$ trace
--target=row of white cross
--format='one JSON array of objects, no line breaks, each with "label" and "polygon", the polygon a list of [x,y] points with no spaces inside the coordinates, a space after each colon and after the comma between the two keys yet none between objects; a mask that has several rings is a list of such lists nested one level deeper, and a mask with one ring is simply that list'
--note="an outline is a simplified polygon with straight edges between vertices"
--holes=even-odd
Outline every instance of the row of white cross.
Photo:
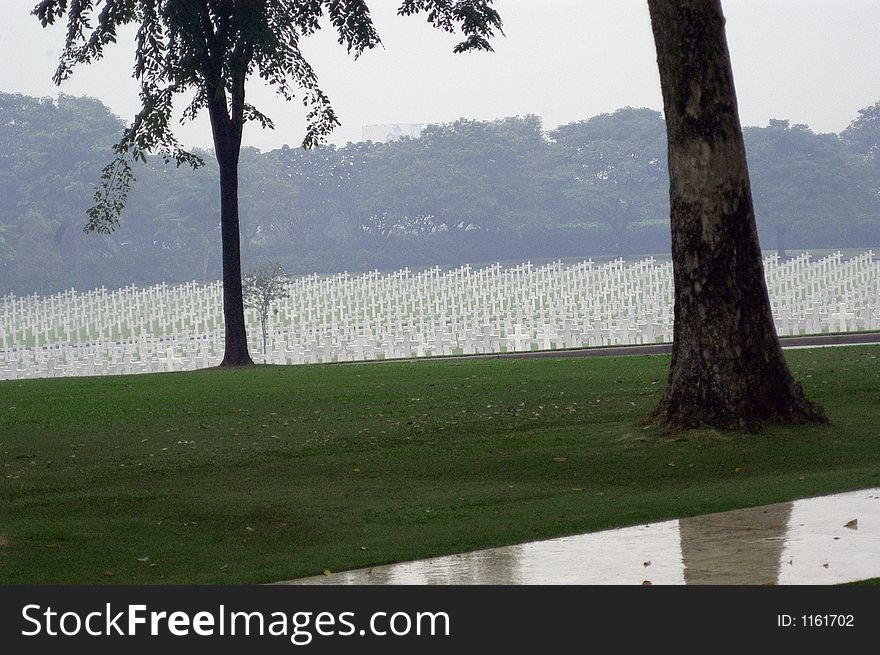
[{"label": "row of white cross", "polygon": [[[274,304],[266,355],[262,354],[258,316],[252,309],[246,313],[251,351],[259,362],[291,364],[557,349],[574,347],[668,342],[672,340],[673,290],[671,263],[649,259],[628,263],[621,259],[599,265],[589,260],[567,266],[560,262],[538,267],[528,262],[519,266],[413,271],[300,277],[289,284],[287,296]],[[69,291],[51,296],[3,297],[0,301],[0,379],[189,370],[219,364],[223,353],[222,289],[219,282],[204,285],[193,283],[177,286],[130,287],[111,292],[103,288],[83,293]],[[782,263],[774,254],[764,260],[764,268],[779,335],[795,335],[880,329],[880,261],[869,251],[847,260],[839,253],[814,261],[808,253]]]}]

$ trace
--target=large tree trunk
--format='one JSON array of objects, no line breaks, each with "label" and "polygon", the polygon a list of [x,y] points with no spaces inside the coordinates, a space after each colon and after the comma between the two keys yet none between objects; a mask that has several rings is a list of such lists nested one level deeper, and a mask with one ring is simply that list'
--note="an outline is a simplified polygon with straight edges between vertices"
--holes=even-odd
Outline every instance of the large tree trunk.
[{"label": "large tree trunk", "polygon": [[242,292],[238,195],[238,168],[241,126],[236,127],[230,120],[227,113],[225,97],[212,94],[209,105],[216,154],[220,172],[222,265],[223,283],[223,305],[225,328],[225,350],[221,366],[244,366],[253,364],[248,349]]},{"label": "large tree trunk", "polygon": [[765,280],[752,203],[746,159],[720,2],[716,0],[648,0],[658,60],[668,137],[673,270],[675,287],[674,338],[671,369],[662,401],[646,422],[675,430],[700,426],[755,431],[765,422],[786,423],[828,422],[820,406],[806,400],[801,388],[789,372],[776,335]]}]

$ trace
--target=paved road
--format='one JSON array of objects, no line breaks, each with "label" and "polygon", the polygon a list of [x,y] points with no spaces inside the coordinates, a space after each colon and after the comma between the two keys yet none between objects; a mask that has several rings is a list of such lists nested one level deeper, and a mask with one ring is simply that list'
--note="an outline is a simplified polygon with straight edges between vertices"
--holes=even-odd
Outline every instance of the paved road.
[{"label": "paved road", "polygon": [[[664,354],[672,352],[672,343],[663,344],[596,347],[559,350],[536,351],[515,353],[499,353],[459,356],[454,358],[547,358],[613,356],[630,355]],[[780,338],[780,343],[784,349],[821,346],[880,344],[880,332],[862,332],[856,333],[825,335],[810,335]],[[384,360],[388,361],[403,361],[401,360]]]}]

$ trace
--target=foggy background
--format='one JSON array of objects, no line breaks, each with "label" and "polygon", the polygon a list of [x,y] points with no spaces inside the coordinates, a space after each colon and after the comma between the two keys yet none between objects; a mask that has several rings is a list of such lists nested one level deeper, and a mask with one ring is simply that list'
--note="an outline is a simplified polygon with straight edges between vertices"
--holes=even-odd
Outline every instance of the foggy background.
[{"label": "foggy background", "polygon": [[[642,0],[608,2],[499,0],[505,35],[494,40],[495,53],[451,54],[457,37],[431,28],[422,17],[396,17],[397,1],[381,0],[370,3],[384,46],[352,60],[328,28],[304,40],[305,50],[342,123],[325,148],[303,153],[304,115],[298,102],[284,103],[258,82],[249,85],[249,99],[277,123],[274,132],[246,126],[240,176],[244,267],[273,259],[295,273],[570,257],[663,254],[669,247],[662,103],[646,2]],[[48,293],[63,289],[216,279],[219,275],[218,203],[215,162],[198,171],[167,169],[154,160],[136,170],[137,180],[120,230],[109,238],[80,233],[95,184],[120,128],[137,112],[137,86],[131,75],[134,30],[124,31],[99,64],[82,67],[59,89],[50,82],[63,41],[64,26],[43,29],[30,13],[34,0],[5,0],[0,7],[0,109],[4,118],[0,127],[0,293]],[[765,249],[867,248],[878,245],[878,169],[855,144],[837,138],[863,110],[880,100],[880,4],[869,1],[777,1],[727,0],[724,4],[741,117],[745,130],[762,244]],[[421,140],[359,146],[365,125],[391,123],[433,125]],[[205,116],[176,130],[185,145],[210,150],[210,129]],[[603,172],[597,161],[617,161]]]}]

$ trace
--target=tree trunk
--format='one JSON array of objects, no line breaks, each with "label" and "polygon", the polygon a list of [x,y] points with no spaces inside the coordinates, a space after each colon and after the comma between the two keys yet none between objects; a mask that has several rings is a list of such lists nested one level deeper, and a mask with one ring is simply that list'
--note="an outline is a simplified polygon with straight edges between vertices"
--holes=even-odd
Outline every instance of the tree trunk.
[{"label": "tree trunk", "polygon": [[268,331],[268,319],[270,302],[265,295],[259,308],[260,324],[261,328],[262,344],[263,363],[266,363],[265,358],[266,354]]},{"label": "tree trunk", "polygon": [[626,238],[626,234],[630,223],[628,219],[629,210],[618,201],[614,203],[610,218],[608,224],[612,232],[616,245],[617,254],[623,256],[628,255],[630,250]]},{"label": "tree trunk", "polygon": [[787,254],[785,250],[785,239],[784,239],[786,231],[785,227],[777,227],[777,254],[779,259],[784,262],[789,259]]},{"label": "tree trunk", "polygon": [[223,282],[223,306],[225,326],[225,351],[220,366],[239,366],[254,365],[248,350],[242,291],[238,194],[238,165],[241,127],[236,128],[227,114],[225,97],[213,95],[209,103],[215,148],[220,174],[222,266]]},{"label": "tree trunk", "polygon": [[203,263],[202,267],[203,271],[202,279],[204,284],[208,284],[208,277],[209,255],[209,249],[206,244],[203,244],[204,250]]},{"label": "tree trunk", "polygon": [[76,288],[81,291],[84,289],[82,269],[82,249],[81,234],[73,234],[71,239],[73,247],[74,269],[74,280]]},{"label": "tree trunk", "polygon": [[646,422],[675,430],[701,426],[757,431],[763,423],[828,422],[820,406],[808,401],[788,370],[775,332],[759,246],[721,6],[719,0],[648,0],[656,48],[667,124],[673,265],[675,289],[673,354],[664,398]]}]

